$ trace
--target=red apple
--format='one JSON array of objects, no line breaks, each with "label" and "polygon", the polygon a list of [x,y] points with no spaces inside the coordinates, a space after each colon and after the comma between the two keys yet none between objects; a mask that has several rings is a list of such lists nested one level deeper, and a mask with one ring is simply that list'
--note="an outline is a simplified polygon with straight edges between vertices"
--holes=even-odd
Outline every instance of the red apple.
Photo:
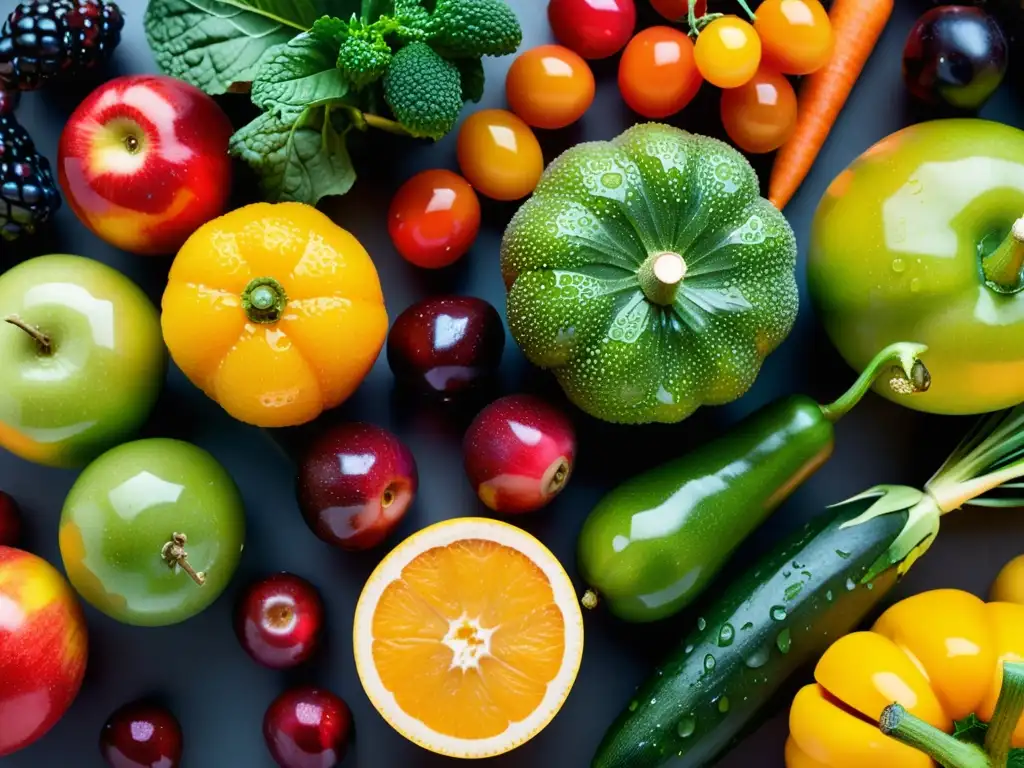
[{"label": "red apple", "polygon": [[81,609],[71,589],[61,574],[48,563],[35,555],[13,548],[0,546],[0,757],[14,753],[38,740],[61,718],[76,697],[82,682],[87,662],[87,630]]},{"label": "red apple", "polygon": [[21,530],[21,522],[18,507],[10,495],[0,491],[0,546],[14,547],[19,544]]},{"label": "red apple", "polygon": [[58,154],[59,180],[68,202],[82,222],[106,242],[129,252],[147,255],[175,253],[197,228],[224,212],[230,191],[231,166],[227,148],[233,131],[230,121],[213,99],[193,86],[168,76],[134,75],[113,79],[92,92],[72,114],[61,135]]},{"label": "red apple", "polygon": [[283,768],[333,768],[345,757],[352,729],[351,711],[343,700],[327,690],[304,686],[288,690],[275,699],[266,712],[263,726],[266,743],[276,763]]}]

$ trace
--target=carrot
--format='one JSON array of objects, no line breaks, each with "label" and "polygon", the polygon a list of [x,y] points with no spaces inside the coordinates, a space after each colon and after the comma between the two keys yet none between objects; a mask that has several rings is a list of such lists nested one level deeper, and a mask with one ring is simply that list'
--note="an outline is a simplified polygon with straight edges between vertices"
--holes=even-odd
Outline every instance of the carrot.
[{"label": "carrot", "polygon": [[805,77],[800,89],[798,122],[793,135],[779,151],[775,159],[769,183],[769,199],[780,210],[787,205],[809,173],[831,130],[890,18],[894,8],[894,0],[834,0],[829,14],[835,38],[835,49],[829,63],[816,72]]}]

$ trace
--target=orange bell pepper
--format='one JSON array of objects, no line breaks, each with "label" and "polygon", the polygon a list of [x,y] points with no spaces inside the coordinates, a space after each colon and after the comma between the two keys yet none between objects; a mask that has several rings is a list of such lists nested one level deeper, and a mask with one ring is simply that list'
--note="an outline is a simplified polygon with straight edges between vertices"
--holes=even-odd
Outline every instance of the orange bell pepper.
[{"label": "orange bell pepper", "polygon": [[[804,687],[794,698],[790,713],[790,735],[785,754],[787,768],[932,768],[934,756],[960,768],[1004,768],[1006,749],[1024,747],[1024,666],[1013,663],[1024,660],[1024,605],[985,602],[967,592],[938,589],[903,600],[887,610],[869,632],[857,632],[841,638],[826,651],[815,669],[815,684]],[[955,723],[972,715],[989,724],[993,744],[989,753],[951,738]]]},{"label": "orange bell pepper", "polygon": [[175,258],[163,298],[162,328],[171,356],[187,377],[238,420],[265,428],[303,424],[346,400],[363,380],[377,358],[387,335],[388,320],[378,274],[366,250],[354,237],[313,207],[297,203],[261,204],[247,206],[207,223],[192,235]]}]

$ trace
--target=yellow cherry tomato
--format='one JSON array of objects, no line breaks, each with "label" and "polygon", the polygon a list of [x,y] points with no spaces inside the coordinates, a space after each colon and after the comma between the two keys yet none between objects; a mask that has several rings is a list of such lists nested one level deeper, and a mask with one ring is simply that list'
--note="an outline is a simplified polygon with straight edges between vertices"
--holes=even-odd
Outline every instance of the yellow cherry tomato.
[{"label": "yellow cherry tomato", "polygon": [[458,135],[457,146],[458,161],[463,175],[479,193],[496,200],[505,201],[518,200],[532,193],[544,170],[542,150],[532,130],[522,119],[508,111],[493,109],[475,112],[465,120]]},{"label": "yellow cherry tomato", "polygon": [[528,124],[536,128],[557,129],[565,127],[579,120],[592,105],[595,95],[595,79],[590,67],[582,57],[565,47],[556,45],[543,45],[528,50],[519,55],[509,69],[506,80],[506,96],[511,110]]},{"label": "yellow cherry tomato", "polygon": [[833,28],[828,14],[819,0],[765,0],[757,9],[754,26],[763,44],[764,58],[783,73],[795,75],[806,75],[816,71],[828,63],[832,55],[834,44]]},{"label": "yellow cherry tomato", "polygon": [[170,354],[184,374],[237,420],[263,427],[282,427],[306,423],[348,398],[368,373],[385,341],[388,321],[377,271],[365,249],[354,237],[316,209],[300,203],[260,204],[244,207],[205,224],[190,237],[175,258],[163,298],[162,328]]},{"label": "yellow cherry tomato", "polygon": [[762,47],[760,38],[752,25],[736,16],[725,16],[712,22],[698,36],[694,51],[697,67],[704,79],[720,88],[736,88],[746,84],[755,76],[761,63]]},{"label": "yellow cherry tomato", "polygon": [[994,602],[1010,602],[1024,605],[1024,554],[1007,563],[1000,572],[991,589],[990,600]]}]

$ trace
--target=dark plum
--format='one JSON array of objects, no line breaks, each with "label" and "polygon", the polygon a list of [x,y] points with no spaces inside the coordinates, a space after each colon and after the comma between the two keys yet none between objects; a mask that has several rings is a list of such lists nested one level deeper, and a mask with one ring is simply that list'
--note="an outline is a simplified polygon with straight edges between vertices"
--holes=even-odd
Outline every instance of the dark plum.
[{"label": "dark plum", "polygon": [[243,595],[236,608],[235,628],[240,644],[255,661],[264,666],[276,669],[291,668],[309,659],[318,647],[323,626],[323,605],[317,589],[305,579],[289,573],[278,573],[252,584]]},{"label": "dark plum", "polygon": [[181,728],[175,716],[167,709],[154,703],[138,701],[126,704],[115,711],[108,719],[102,729],[100,737],[100,749],[102,757],[111,768],[177,768],[181,760],[183,745]]},{"label": "dark plum", "polygon": [[1008,42],[1000,26],[990,14],[980,8],[957,5],[945,5],[928,10],[915,24],[906,43],[903,60],[903,75],[908,88],[917,99],[932,105],[946,104],[961,110],[978,110],[985,104],[1003,81],[1008,67]]},{"label": "dark plum", "polygon": [[21,522],[18,506],[10,495],[0,490],[0,546],[15,547],[19,545],[21,534]]},{"label": "dark plum", "polygon": [[411,451],[392,433],[375,425],[357,422],[339,425],[329,430],[311,445],[299,465],[297,484],[298,501],[305,520],[316,535],[324,541],[347,550],[365,550],[380,544],[399,524],[415,496],[418,485],[417,467]]},{"label": "dark plum", "polygon": [[493,379],[501,362],[505,344],[505,332],[500,315],[492,305],[480,298],[464,296],[430,297],[409,307],[397,318],[388,336],[387,356],[390,367],[399,382],[416,390],[447,399],[487,383]]},{"label": "dark plum", "polygon": [[263,725],[264,736],[271,755],[281,768],[331,768],[341,762],[347,750],[352,728],[351,712],[343,700],[327,690],[305,686],[287,690],[273,701],[265,715]]}]

